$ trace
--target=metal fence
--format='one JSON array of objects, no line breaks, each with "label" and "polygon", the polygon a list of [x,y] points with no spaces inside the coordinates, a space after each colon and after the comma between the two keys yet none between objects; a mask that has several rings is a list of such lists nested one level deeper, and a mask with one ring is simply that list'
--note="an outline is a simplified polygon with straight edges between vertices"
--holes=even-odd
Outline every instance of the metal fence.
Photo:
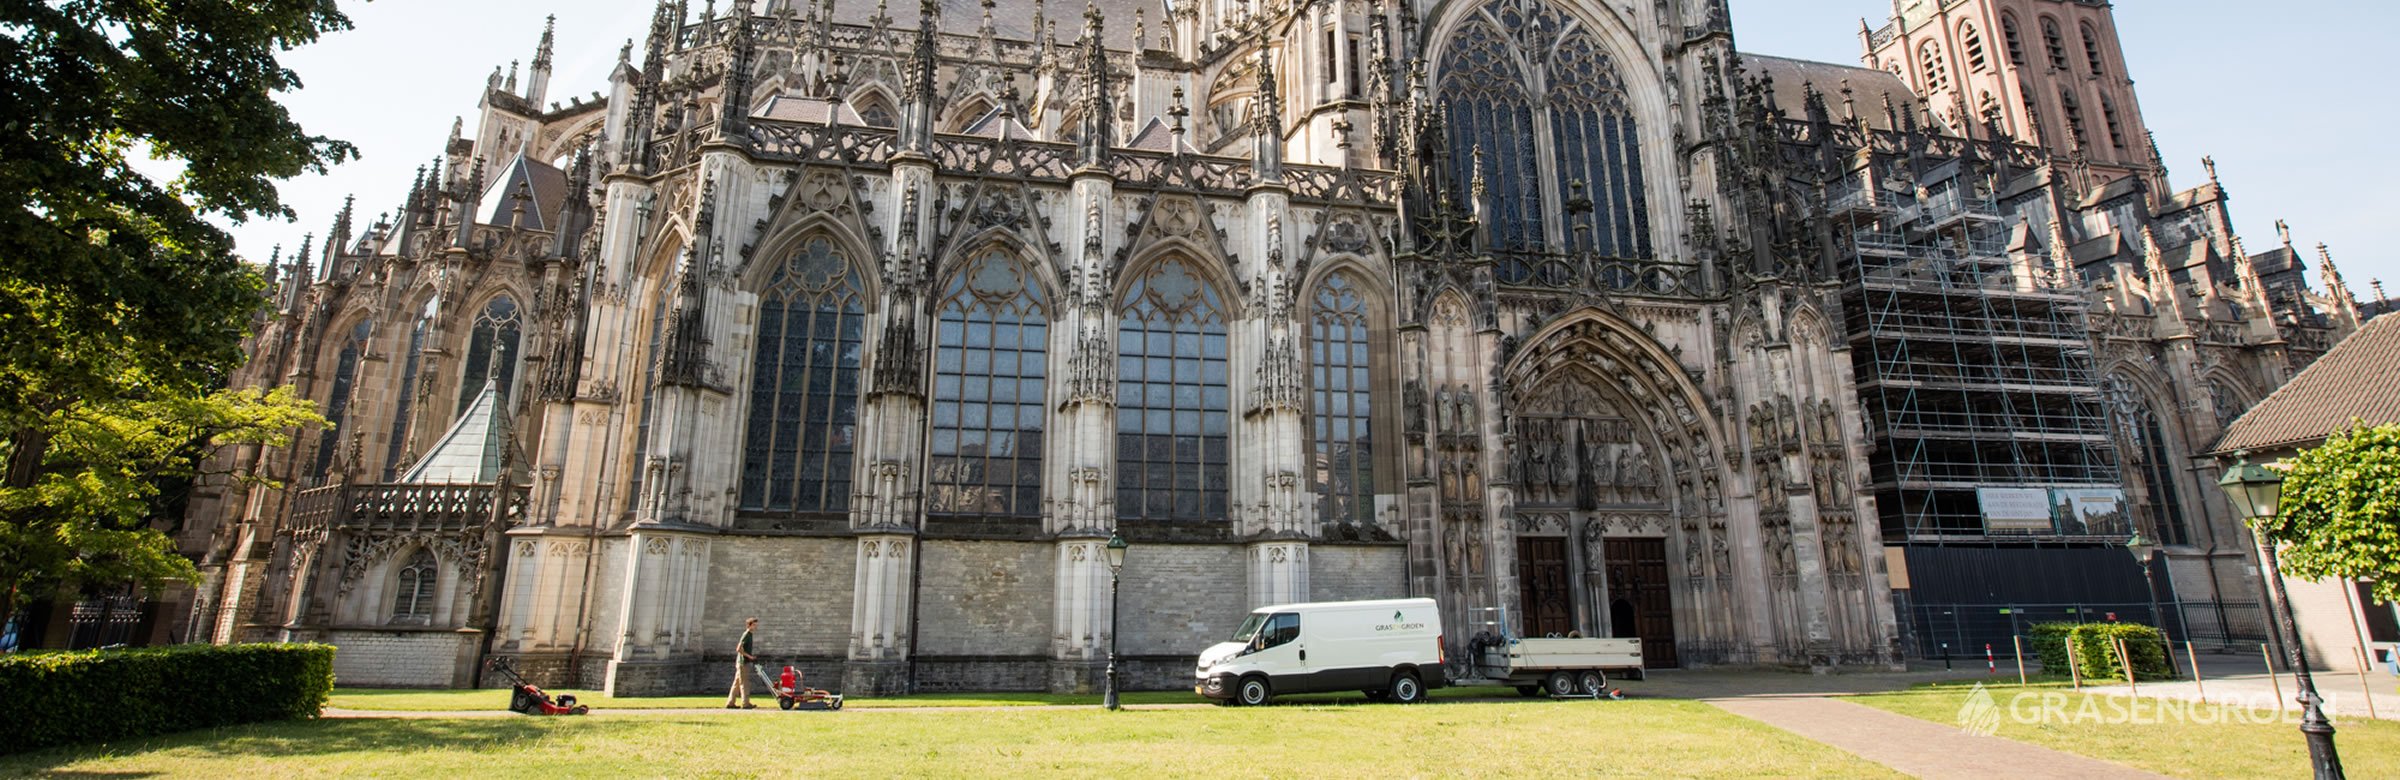
[{"label": "metal fence", "polygon": [[2175,643],[2189,642],[2200,650],[2228,650],[2252,647],[2267,640],[2266,616],[2254,602],[2190,602],[2161,603],[2155,613],[2149,603],[1997,604],[1940,604],[1908,605],[1903,612],[1905,652],[1918,659],[1941,660],[1984,657],[1987,644],[1996,655],[2009,656],[2015,637],[2031,635],[2033,625],[2055,622],[2129,622],[2158,627]]}]

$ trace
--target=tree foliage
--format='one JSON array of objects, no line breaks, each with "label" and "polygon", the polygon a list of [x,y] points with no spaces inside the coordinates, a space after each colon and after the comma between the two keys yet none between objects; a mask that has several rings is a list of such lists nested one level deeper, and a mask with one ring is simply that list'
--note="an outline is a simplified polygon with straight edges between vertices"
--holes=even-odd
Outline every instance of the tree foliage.
[{"label": "tree foliage", "polygon": [[[240,362],[240,338],[260,305],[261,279],[234,255],[231,238],[203,218],[291,217],[273,182],[355,158],[351,144],[304,133],[275,98],[301,84],[276,55],[349,25],[332,0],[153,2],[145,0],[0,1],[0,199],[0,331],[11,335],[0,343],[0,428],[23,438],[37,421],[73,402],[161,388],[205,389]],[[169,181],[156,181],[132,166],[132,155],[145,153],[182,172]]]},{"label": "tree foliage", "polygon": [[2261,530],[2279,542],[2284,572],[2302,578],[2372,578],[2377,599],[2400,602],[2400,423],[2373,427],[2360,426],[2327,439],[2324,444],[2288,459],[2280,511]]},{"label": "tree foliage", "polygon": [[[279,436],[271,431],[314,416],[288,395],[212,393],[242,361],[241,341],[265,303],[263,277],[234,255],[232,239],[208,219],[291,218],[274,183],[356,157],[351,144],[305,133],[275,99],[301,82],[277,61],[280,53],[350,25],[333,0],[277,0],[270,2],[111,0],[0,0],[0,335],[0,510],[0,618],[22,595],[63,585],[169,580],[192,572],[163,534],[146,526],[163,481],[190,471],[209,448]],[[134,166],[143,154],[174,175],[156,179]]]},{"label": "tree foliage", "polygon": [[160,505],[177,497],[164,494],[161,486],[179,486],[198,479],[274,487],[266,478],[246,472],[202,473],[203,465],[224,448],[238,445],[287,446],[295,428],[325,424],[311,404],[286,387],[272,390],[222,390],[202,396],[171,394],[159,399],[76,404],[51,414],[44,427],[51,432],[38,478],[28,487],[0,486],[0,559],[0,621],[24,598],[38,598],[86,584],[138,583],[152,588],[171,580],[191,581],[197,577],[191,562],[177,553],[170,539],[151,523]]}]

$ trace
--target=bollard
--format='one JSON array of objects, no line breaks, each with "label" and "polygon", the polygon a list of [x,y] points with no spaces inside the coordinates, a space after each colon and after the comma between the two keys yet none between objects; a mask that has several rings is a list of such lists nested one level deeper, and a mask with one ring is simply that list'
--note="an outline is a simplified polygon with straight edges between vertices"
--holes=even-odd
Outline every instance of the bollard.
[{"label": "bollard", "polygon": [[2362,650],[2354,650],[2358,664],[2357,671],[2367,705],[2369,719],[2378,718],[2373,697],[2373,690],[2368,676],[2369,660]]},{"label": "bollard", "polygon": [[2273,656],[2267,643],[2261,643],[2262,656],[2266,664],[2266,669],[2275,690],[2275,698],[2279,707],[2284,700],[2281,692],[2280,677],[2275,668]]},{"label": "bollard", "polygon": [[2021,636],[2012,636],[2012,643],[2014,651],[2017,669],[2019,673],[2021,687],[2028,685],[2026,670],[2024,662]]},{"label": "bollard", "polygon": [[2192,678],[2198,691],[2200,701],[2206,702],[2203,676],[2197,663],[2196,652],[2192,642],[2187,639],[2187,656],[2191,662]]},{"label": "bollard", "polygon": [[2081,691],[2080,668],[2080,661],[2078,657],[2076,645],[2071,636],[2062,639],[2065,645],[2068,666],[2075,691]]},{"label": "bollard", "polygon": [[1996,675],[1996,663],[1993,649],[1991,644],[1987,643],[1985,646],[1987,658],[1987,676]]},{"label": "bollard", "polygon": [[2122,637],[2113,637],[2113,645],[2132,694],[2138,697],[2138,683],[2135,672],[2131,663],[2126,644]]},{"label": "bollard", "polygon": [[1945,666],[1945,671],[1949,671],[1953,669],[1951,656],[1948,643],[1943,641],[1940,646]]}]

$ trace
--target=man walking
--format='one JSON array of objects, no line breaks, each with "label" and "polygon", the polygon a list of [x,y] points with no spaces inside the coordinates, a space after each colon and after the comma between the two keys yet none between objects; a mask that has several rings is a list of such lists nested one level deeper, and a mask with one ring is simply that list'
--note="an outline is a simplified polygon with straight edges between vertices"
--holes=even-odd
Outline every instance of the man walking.
[{"label": "man walking", "polygon": [[758,618],[752,617],[745,620],[745,630],[737,644],[733,679],[726,705],[726,709],[755,709],[755,705],[751,703],[747,677],[750,665],[755,663],[754,646],[754,634],[759,624]]}]

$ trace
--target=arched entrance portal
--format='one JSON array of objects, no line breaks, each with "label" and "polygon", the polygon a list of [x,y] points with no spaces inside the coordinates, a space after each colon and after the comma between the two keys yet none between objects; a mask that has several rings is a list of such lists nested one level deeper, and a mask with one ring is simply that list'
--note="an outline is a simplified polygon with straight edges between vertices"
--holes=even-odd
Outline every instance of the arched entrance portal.
[{"label": "arched entrance portal", "polygon": [[1587,310],[1543,329],[1509,362],[1507,377],[1516,589],[1513,608],[1523,635],[1639,636],[1647,666],[1668,667],[1716,659],[1734,634],[1732,550],[1723,506],[1721,469],[1696,389],[1653,340],[1613,317]]}]

